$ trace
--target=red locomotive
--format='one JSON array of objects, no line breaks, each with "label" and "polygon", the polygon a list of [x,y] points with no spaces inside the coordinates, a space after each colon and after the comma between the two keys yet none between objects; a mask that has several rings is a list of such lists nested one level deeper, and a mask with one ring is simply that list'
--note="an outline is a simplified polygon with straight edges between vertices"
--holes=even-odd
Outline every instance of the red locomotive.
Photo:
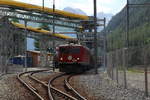
[{"label": "red locomotive", "polygon": [[60,45],[59,47],[57,47],[56,51],[55,62],[55,66],[59,68],[61,70],[59,71],[66,72],[82,72],[92,68],[92,67],[94,63],[93,64],[93,60],[90,50],[88,48],[78,44],[68,44],[64,45]]}]

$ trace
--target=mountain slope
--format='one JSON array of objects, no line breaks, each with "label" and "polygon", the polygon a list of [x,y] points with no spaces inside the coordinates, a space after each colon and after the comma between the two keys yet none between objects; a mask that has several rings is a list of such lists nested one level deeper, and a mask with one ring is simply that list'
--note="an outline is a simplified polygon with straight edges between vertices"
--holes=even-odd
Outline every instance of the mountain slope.
[{"label": "mountain slope", "polygon": [[[148,6],[143,7],[139,6],[141,7],[130,7],[129,10],[129,46],[138,46],[142,43],[148,44],[150,39],[150,32],[149,34],[150,28],[150,11],[150,7]],[[106,28],[106,31],[110,33],[112,33],[108,35],[109,39],[113,39],[113,43],[111,42],[108,43],[109,47],[108,46],[109,50],[110,50],[122,48],[124,45],[126,33],[126,22],[127,24],[126,15],[126,8],[123,8],[123,10],[114,16],[113,16],[111,20]],[[130,3],[135,3],[137,4],[150,2],[149,0],[130,0]],[[113,48],[112,46],[113,44]]]},{"label": "mountain slope", "polygon": [[[80,9],[76,8],[67,7],[62,10],[66,11],[78,14],[87,15],[85,12]],[[97,17],[100,18],[104,18],[104,16],[107,20],[108,23],[111,19],[113,15],[113,14],[110,13],[98,12]]]},{"label": "mountain slope", "polygon": [[71,12],[76,14],[87,15],[85,12],[80,9],[76,8],[67,7],[62,10],[66,11]]}]

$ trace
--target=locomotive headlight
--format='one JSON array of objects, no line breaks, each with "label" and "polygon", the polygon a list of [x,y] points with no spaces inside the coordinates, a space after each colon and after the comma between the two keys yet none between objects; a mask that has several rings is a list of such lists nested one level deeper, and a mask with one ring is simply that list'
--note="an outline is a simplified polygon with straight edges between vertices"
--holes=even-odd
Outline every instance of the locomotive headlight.
[{"label": "locomotive headlight", "polygon": [[68,60],[72,60],[72,56],[68,56]]},{"label": "locomotive headlight", "polygon": [[80,60],[80,58],[77,58],[77,60]]},{"label": "locomotive headlight", "polygon": [[64,58],[60,58],[61,62],[63,59]]}]

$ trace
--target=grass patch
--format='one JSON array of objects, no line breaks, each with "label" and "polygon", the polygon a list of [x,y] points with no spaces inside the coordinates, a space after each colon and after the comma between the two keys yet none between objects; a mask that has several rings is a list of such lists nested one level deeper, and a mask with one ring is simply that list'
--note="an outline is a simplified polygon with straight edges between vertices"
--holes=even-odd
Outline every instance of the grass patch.
[{"label": "grass patch", "polygon": [[128,72],[139,73],[144,73],[144,70],[136,69],[132,68],[128,68],[127,70]]}]

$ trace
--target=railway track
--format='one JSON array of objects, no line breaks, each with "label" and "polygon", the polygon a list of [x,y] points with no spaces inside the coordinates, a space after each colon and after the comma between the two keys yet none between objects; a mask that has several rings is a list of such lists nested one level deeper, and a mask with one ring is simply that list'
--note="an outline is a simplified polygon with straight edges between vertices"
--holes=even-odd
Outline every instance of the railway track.
[{"label": "railway track", "polygon": [[36,78],[32,76],[33,74],[41,72],[47,71],[49,70],[39,70],[37,71],[30,71],[18,74],[17,79],[18,77],[18,79],[26,88],[32,92],[35,97],[36,95],[37,100],[49,100],[47,89],[48,87],[46,83],[42,81],[41,81]]},{"label": "railway track", "polygon": [[88,100],[83,97],[76,91],[72,88],[69,82],[69,79],[74,75],[68,75],[64,73],[55,74],[48,82],[42,81],[37,78],[34,76],[33,75],[40,72],[49,71],[47,70],[40,70],[36,71],[30,71],[18,74],[17,78],[18,78],[19,81],[29,90],[30,90],[37,99],[35,100]]},{"label": "railway track", "polygon": [[69,82],[69,79],[74,75],[68,75],[64,73],[60,74],[54,77],[53,79],[49,80],[48,89],[49,94],[49,98],[52,100],[88,100],[83,97],[76,91],[72,88]]}]

